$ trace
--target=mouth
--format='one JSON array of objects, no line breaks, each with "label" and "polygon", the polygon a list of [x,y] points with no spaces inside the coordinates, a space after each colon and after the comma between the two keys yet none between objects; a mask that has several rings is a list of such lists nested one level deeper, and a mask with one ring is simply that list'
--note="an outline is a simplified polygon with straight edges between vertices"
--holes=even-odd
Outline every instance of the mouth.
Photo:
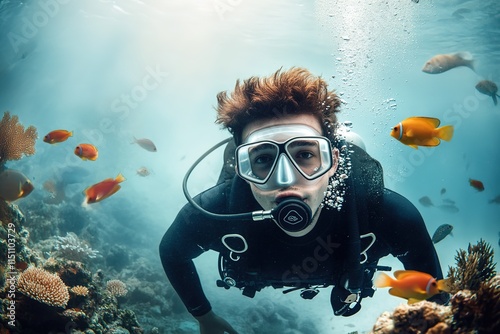
[{"label": "mouth", "polygon": [[278,204],[280,203],[286,198],[292,197],[297,198],[302,201],[304,201],[305,200],[300,193],[293,191],[283,191],[278,194],[275,199],[275,203]]}]

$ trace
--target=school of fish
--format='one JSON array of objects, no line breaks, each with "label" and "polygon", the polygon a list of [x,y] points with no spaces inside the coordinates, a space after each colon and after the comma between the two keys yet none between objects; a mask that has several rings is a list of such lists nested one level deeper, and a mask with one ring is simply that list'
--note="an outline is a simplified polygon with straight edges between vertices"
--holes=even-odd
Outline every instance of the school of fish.
[{"label": "school of fish", "polygon": [[[34,190],[33,184],[26,175],[19,171],[11,169],[4,169],[0,171],[0,199],[11,202],[27,196]],[[114,194],[122,187],[118,184],[126,180],[121,173],[114,179],[108,178],[86,188],[83,192],[85,196],[84,204],[90,204],[99,202]],[[45,202],[57,204],[65,199],[64,190],[64,179],[59,174],[58,178],[62,182],[57,182],[53,180],[46,180],[43,184],[43,188],[51,194],[51,198]],[[81,159],[85,161],[96,161],[99,156],[98,150],[95,145],[88,143],[79,143],[74,150],[74,154]],[[43,142],[53,145],[65,142],[74,135],[72,131],[62,129],[59,129],[48,132],[43,138]],[[149,139],[144,138],[140,139],[134,138],[134,142],[147,151],[153,152],[157,151],[155,144]],[[138,175],[144,177],[150,175],[149,171],[146,167],[142,167],[137,170]],[[68,183],[76,183],[74,179]]]}]

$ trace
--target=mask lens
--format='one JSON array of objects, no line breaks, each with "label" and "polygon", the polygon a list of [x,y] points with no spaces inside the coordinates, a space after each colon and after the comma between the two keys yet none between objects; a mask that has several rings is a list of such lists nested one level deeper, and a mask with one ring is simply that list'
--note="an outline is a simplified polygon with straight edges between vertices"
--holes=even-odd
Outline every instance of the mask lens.
[{"label": "mask lens", "polygon": [[318,139],[306,139],[300,138],[288,142],[286,146],[286,151],[294,164],[306,178],[314,178],[315,174],[321,172],[323,165],[322,161],[323,157]]},{"label": "mask lens", "polygon": [[250,164],[252,172],[259,180],[265,180],[271,172],[277,159],[278,155],[278,148],[275,144],[269,143],[262,143],[260,144],[251,145],[248,149]]},{"label": "mask lens", "polygon": [[278,156],[279,148],[274,142],[264,141],[266,142],[259,142],[251,144],[246,144],[237,148],[236,153],[239,174],[244,178],[252,182],[259,183],[264,183],[272,172]]},{"label": "mask lens", "polygon": [[241,145],[236,149],[236,155],[239,175],[248,181],[260,184],[266,183],[276,168],[277,162],[281,154],[285,154],[295,167],[300,174],[307,180],[312,180],[319,177],[332,167],[332,163],[331,148],[328,140],[323,137],[297,137],[289,140],[284,143],[277,143],[273,141],[263,141]]}]

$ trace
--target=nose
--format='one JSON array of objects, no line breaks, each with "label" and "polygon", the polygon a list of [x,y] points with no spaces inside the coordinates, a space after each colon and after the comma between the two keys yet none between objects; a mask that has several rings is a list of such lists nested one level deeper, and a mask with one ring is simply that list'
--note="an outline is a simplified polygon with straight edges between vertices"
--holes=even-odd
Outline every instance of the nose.
[{"label": "nose", "polygon": [[278,160],[275,173],[276,173],[276,180],[278,184],[283,187],[289,186],[295,184],[297,180],[296,179],[296,174],[294,171],[294,167],[289,159],[285,154],[281,154]]}]

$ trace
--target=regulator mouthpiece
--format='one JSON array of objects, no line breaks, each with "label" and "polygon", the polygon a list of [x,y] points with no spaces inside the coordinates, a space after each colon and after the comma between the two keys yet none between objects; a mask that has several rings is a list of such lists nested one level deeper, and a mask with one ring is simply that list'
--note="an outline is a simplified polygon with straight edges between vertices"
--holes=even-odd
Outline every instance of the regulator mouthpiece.
[{"label": "regulator mouthpiece", "polygon": [[293,197],[289,197],[280,202],[276,208],[271,211],[273,217],[277,224],[283,229],[288,232],[296,232],[300,231],[304,229],[311,223],[312,217],[312,212],[309,206],[301,200],[297,198]]}]

